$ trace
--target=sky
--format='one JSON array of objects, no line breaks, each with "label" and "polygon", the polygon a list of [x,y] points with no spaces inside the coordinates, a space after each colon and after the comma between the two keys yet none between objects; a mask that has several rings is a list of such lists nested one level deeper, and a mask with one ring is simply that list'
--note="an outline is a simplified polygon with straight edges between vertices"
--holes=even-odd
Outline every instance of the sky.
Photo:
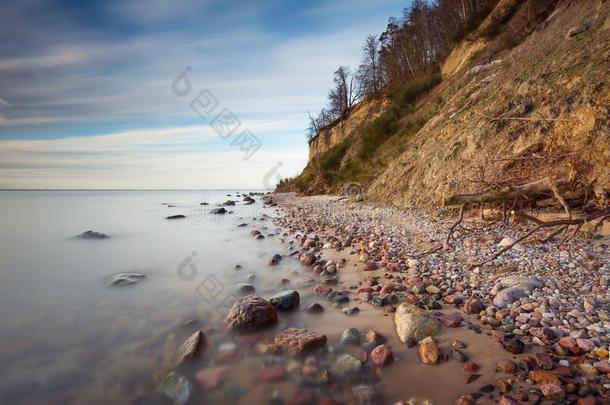
[{"label": "sky", "polygon": [[306,165],[308,154],[305,132],[308,111],[316,112],[324,105],[332,80],[332,72],[340,65],[357,67],[366,35],[382,33],[390,16],[399,16],[409,0],[224,1],[218,0],[77,1],[3,0],[0,5],[0,188],[99,189],[167,189],[272,188],[279,178],[294,176]]}]

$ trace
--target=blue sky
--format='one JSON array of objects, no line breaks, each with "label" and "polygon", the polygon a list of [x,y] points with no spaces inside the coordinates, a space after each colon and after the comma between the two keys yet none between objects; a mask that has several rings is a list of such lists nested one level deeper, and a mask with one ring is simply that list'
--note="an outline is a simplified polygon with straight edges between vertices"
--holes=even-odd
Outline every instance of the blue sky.
[{"label": "blue sky", "polygon": [[[24,0],[1,2],[0,13],[0,188],[262,188],[278,177],[295,175],[307,162],[307,146],[304,135],[308,110],[317,111],[324,103],[334,69],[340,65],[357,66],[366,34],[383,32],[389,16],[398,16],[409,0],[270,1],[227,1],[205,0],[163,1],[52,1]],[[224,140],[209,124],[226,107],[242,124]],[[219,102],[217,108],[202,118],[191,107],[191,102],[205,89]],[[187,66],[191,92],[182,98],[172,92],[172,82]],[[255,136],[260,147],[250,156],[234,141],[245,129]]]}]

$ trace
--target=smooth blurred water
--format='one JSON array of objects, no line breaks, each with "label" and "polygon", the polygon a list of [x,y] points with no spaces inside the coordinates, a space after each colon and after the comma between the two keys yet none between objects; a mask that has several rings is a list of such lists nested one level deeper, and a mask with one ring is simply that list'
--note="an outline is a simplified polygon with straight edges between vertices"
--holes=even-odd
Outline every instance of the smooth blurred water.
[{"label": "smooth blurred water", "polygon": [[[137,391],[150,389],[155,373],[166,360],[164,356],[178,345],[172,341],[174,331],[190,318],[211,323],[220,316],[214,305],[231,292],[235,282],[244,281],[245,274],[265,265],[266,257],[278,251],[278,244],[272,240],[254,241],[248,234],[264,210],[259,196],[255,205],[245,206],[232,191],[0,191],[0,372],[0,398],[5,402],[61,402],[66,400],[87,403],[87,398],[128,398]],[[146,274],[147,278],[133,286],[107,286],[114,273],[135,271]],[[210,274],[216,275],[223,291],[210,303],[201,294],[200,283]],[[208,215],[210,208],[228,199],[239,200],[231,215]],[[111,236],[106,240],[81,240],[73,237],[87,230],[99,231]],[[167,220],[166,215],[187,214],[189,219]],[[233,269],[237,262],[245,266],[241,272]],[[248,223],[248,227],[237,227],[240,222]],[[209,202],[210,206],[200,206],[201,201]]]}]

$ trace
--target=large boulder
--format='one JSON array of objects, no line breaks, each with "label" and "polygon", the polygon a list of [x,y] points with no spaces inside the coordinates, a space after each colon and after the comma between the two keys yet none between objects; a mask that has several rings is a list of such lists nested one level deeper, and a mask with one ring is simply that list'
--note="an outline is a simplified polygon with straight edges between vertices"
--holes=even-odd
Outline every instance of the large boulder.
[{"label": "large boulder", "polygon": [[305,329],[292,328],[288,328],[275,337],[274,343],[281,347],[285,352],[293,356],[301,356],[315,351],[324,347],[327,341],[327,337]]},{"label": "large boulder", "polygon": [[278,317],[275,307],[259,296],[255,295],[248,295],[237,300],[234,304],[226,317],[225,321],[230,329],[240,331],[252,331],[277,323]]},{"label": "large boulder", "polygon": [[440,324],[429,312],[409,303],[403,303],[397,308],[394,319],[397,334],[399,338],[403,343],[410,339],[414,339],[419,341],[429,336],[434,336],[440,329]]}]

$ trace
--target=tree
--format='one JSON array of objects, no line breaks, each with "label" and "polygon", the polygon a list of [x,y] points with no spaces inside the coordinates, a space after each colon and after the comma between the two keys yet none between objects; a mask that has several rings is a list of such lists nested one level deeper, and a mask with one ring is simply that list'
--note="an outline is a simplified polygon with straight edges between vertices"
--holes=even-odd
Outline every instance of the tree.
[{"label": "tree", "polygon": [[380,61],[380,53],[379,55],[380,42],[375,35],[368,35],[363,46],[363,58],[356,75],[359,87],[364,97],[370,97],[376,95],[381,91],[383,84],[383,79]]},{"label": "tree", "polygon": [[345,118],[351,109],[361,97],[360,90],[356,84],[348,66],[340,66],[334,73],[333,81],[335,87],[331,89],[328,96],[329,100],[329,106],[330,112],[340,118]]}]

